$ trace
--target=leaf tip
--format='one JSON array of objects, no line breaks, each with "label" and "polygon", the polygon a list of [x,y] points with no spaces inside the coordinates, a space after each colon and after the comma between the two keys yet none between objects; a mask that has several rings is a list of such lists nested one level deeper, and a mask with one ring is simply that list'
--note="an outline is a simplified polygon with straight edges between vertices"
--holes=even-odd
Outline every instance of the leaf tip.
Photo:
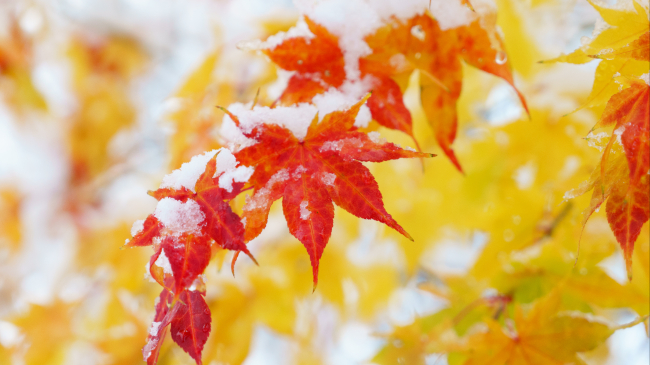
[{"label": "leaf tip", "polygon": [[235,276],[235,271],[234,269],[236,261],[241,251],[236,251],[231,262],[231,271],[234,278]]},{"label": "leaf tip", "polygon": [[225,108],[221,106],[217,105],[215,107],[219,109],[228,115],[237,126],[240,124],[238,118],[230,112]]},{"label": "leaf tip", "polygon": [[414,242],[414,240],[412,236],[405,231],[403,231],[403,235],[412,242]]},{"label": "leaf tip", "polygon": [[631,282],[633,278],[632,261],[630,260],[626,260],[626,264],[627,276],[629,282]]},{"label": "leaf tip", "polygon": [[253,262],[258,266],[259,266],[259,264],[252,254],[250,252],[246,252],[246,253]]}]

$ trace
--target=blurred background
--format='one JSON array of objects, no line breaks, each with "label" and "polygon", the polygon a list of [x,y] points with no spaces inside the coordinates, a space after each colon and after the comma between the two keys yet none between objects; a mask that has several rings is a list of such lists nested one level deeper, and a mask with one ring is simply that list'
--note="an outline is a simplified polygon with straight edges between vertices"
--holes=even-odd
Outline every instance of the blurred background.
[{"label": "blurred background", "polygon": [[[376,222],[360,220],[337,208],[333,234],[321,261],[319,287],[312,295],[310,263],[304,248],[289,233],[277,202],[265,232],[249,245],[261,266],[239,259],[236,278],[229,272],[230,252],[219,252],[206,272],[207,298],[213,314],[213,329],[203,354],[205,364],[348,364],[391,363],[389,352],[402,346],[392,333],[451,308],[458,312],[478,298],[506,292],[525,305],[555,289],[561,278],[588,282],[565,289],[572,294],[567,306],[623,325],[648,311],[648,225],[638,240],[634,281],[628,283],[622,256],[601,211],[586,225],[579,264],[573,269],[582,211],[588,205],[588,196],[564,202],[564,193],[580,185],[597,165],[603,143],[596,138],[585,139],[597,119],[598,110],[584,110],[562,117],[583,104],[592,87],[596,65],[536,64],[579,47],[581,37],[591,35],[599,16],[586,1],[559,0],[537,1],[499,0],[499,21],[517,85],[529,102],[531,118],[525,115],[514,91],[503,81],[464,64],[464,89],[458,106],[460,127],[455,148],[467,175],[463,176],[442,156],[425,162],[401,160],[370,166],[381,188],[387,209],[416,240],[410,242]],[[163,176],[200,153],[222,146],[219,128],[223,115],[215,106],[251,101],[260,89],[260,104],[268,105],[282,93],[288,76],[261,55],[237,49],[238,42],[264,38],[293,26],[300,16],[291,1],[243,0],[5,0],[0,3],[0,364],[140,364],[159,286],[143,278],[150,248],[120,250],[134,222],[154,211],[156,201],[145,193],[158,187]],[[588,364],[649,364],[649,344],[643,324],[618,332],[597,349],[582,355]],[[404,97],[414,119],[414,131],[423,149],[441,155],[419,105],[418,87],[413,82]],[[161,353],[160,364],[187,364],[192,360],[168,339]],[[386,139],[410,147],[410,137],[371,124]],[[434,353],[425,362],[443,364],[449,359]]]}]

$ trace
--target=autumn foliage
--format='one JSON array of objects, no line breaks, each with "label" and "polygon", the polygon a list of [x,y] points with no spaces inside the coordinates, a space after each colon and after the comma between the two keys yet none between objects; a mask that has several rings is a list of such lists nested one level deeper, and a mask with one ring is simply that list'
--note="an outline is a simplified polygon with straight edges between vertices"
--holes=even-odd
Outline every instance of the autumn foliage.
[{"label": "autumn foliage", "polygon": [[[635,243],[643,226],[650,218],[650,178],[648,174],[650,168],[650,85],[638,79],[640,75],[633,69],[646,70],[650,60],[649,27],[647,11],[640,5],[633,1],[634,12],[626,12],[608,9],[598,5],[592,4],[613,28],[605,30],[588,44],[569,55],[559,58],[570,62],[579,63],[595,58],[604,59],[598,67],[596,83],[587,105],[598,105],[607,100],[601,118],[593,130],[613,127],[613,135],[604,149],[599,168],[595,170],[587,187],[579,189],[581,194],[593,189],[590,205],[585,212],[585,224],[590,215],[606,201],[607,220],[624,253],[628,277],[632,277],[632,256]],[[625,159],[613,157],[616,142],[622,149]],[[620,84],[619,91],[614,91],[611,86],[615,83]]]},{"label": "autumn foliage", "polygon": [[[74,23],[62,52],[51,53],[63,38],[47,35],[61,24],[38,4],[16,10],[0,35],[0,120],[0,151],[8,162],[16,150],[26,155],[0,168],[0,363],[14,364],[240,364],[422,364],[481,365],[601,364],[636,360],[626,342],[647,346],[650,287],[650,17],[647,1],[621,0],[609,6],[586,0],[569,5],[555,1],[475,0],[434,1],[296,0],[290,17],[257,18],[241,2],[187,3],[188,9],[208,5],[218,26],[209,32],[216,39],[192,71],[178,73],[174,85],[164,79],[189,49],[172,43],[192,20],[155,42],[145,34],[165,22],[140,22],[131,32],[84,32],[85,22]],[[594,33],[579,40],[584,24],[570,24],[585,15]],[[34,26],[35,13],[48,21]],[[170,12],[169,21],[186,15]]]}]

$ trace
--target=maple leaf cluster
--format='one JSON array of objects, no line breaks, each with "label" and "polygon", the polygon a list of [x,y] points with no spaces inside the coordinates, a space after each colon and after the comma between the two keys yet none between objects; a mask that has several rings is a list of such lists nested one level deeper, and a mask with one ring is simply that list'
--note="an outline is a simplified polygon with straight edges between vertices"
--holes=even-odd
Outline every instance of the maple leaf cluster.
[{"label": "maple leaf cluster", "polygon": [[[171,326],[171,336],[174,341],[199,363],[201,362],[201,353],[211,328],[211,318],[209,309],[204,298],[205,293],[203,280],[200,276],[209,264],[213,250],[212,245],[218,245],[223,248],[243,251],[250,255],[243,241],[243,224],[225,200],[229,200],[241,191],[242,183],[233,182],[230,192],[219,186],[219,178],[224,172],[215,177],[217,153],[214,157],[207,162],[205,170],[197,180],[193,191],[183,186],[178,189],[164,187],[149,194],[166,204],[178,208],[171,214],[187,214],[179,219],[159,213],[170,220],[167,226],[157,218],[155,213],[149,216],[142,224],[142,229],[125,245],[128,247],[153,246],[154,250],[149,266],[150,276],[164,287],[156,306],[156,312],[143,354],[148,364],[155,364],[167,330],[167,326]],[[186,225],[192,213],[199,216],[198,230],[194,219],[195,226],[188,230],[178,226]]]},{"label": "maple leaf cluster", "polygon": [[[320,121],[316,114],[304,137],[281,125],[265,123],[245,127],[234,113],[224,110],[243,136],[255,142],[236,151],[234,155],[239,163],[255,169],[244,190],[253,189],[244,206],[241,221],[227,203],[242,191],[245,183],[237,183],[226,190],[220,186],[215,157],[208,164],[192,191],[185,187],[178,189],[162,188],[149,194],[161,201],[169,199],[185,204],[196,204],[205,218],[198,232],[178,234],[170,231],[153,214],[145,220],[143,229],[126,245],[130,247],[152,245],[155,252],[150,261],[151,276],[165,288],[156,309],[157,332],[149,336],[144,352],[147,362],[155,363],[160,344],[164,338],[164,328],[171,323],[173,339],[198,362],[206,337],[198,337],[192,332],[190,346],[173,334],[180,331],[174,325],[176,316],[186,312],[168,309],[187,305],[180,296],[192,296],[194,302],[205,304],[201,296],[188,289],[206,268],[214,245],[237,252],[232,261],[232,271],[240,250],[253,258],[245,244],[259,235],[266,226],[271,205],[280,197],[290,233],[302,243],[310,256],[315,291],[318,280],[319,261],[332,233],[335,204],[358,217],[382,222],[411,240],[411,236],[385,210],[379,188],[371,173],[361,162],[378,162],[401,158],[430,157],[434,155],[401,148],[357,129],[355,120],[366,100],[371,115],[380,125],[407,133],[417,144],[412,131],[412,117],[403,100],[405,81],[414,70],[420,70],[421,101],[439,145],[458,170],[463,171],[451,147],[456,135],[457,125],[456,104],[462,89],[461,60],[514,84],[500,39],[494,29],[487,30],[476,20],[465,26],[443,31],[432,16],[425,13],[403,21],[394,19],[364,40],[372,50],[370,54],[357,60],[361,78],[369,85],[362,92],[372,92],[348,109],[327,114]],[[284,37],[279,44],[260,48],[278,67],[294,72],[281,96],[272,104],[271,108],[288,108],[313,101],[315,97],[344,88],[345,83],[360,83],[347,71],[346,58],[337,38],[325,27],[304,16],[308,34]],[[163,252],[169,261],[171,272],[167,273],[156,263]],[[173,300],[168,302],[166,293],[173,293]]]},{"label": "maple leaf cluster", "polygon": [[650,25],[647,12],[640,4],[632,1],[634,11],[611,9],[589,2],[610,26],[585,45],[568,55],[564,55],[554,60],[581,64],[598,58],[602,60],[597,69],[593,90],[586,103],[580,108],[605,104],[600,120],[591,130],[614,127],[599,164],[594,171],[588,183],[569,193],[570,198],[593,190],[590,204],[584,213],[583,226],[588,219],[606,201],[607,220],[618,242],[623,250],[629,280],[632,275],[632,256],[635,243],[644,224],[650,217],[650,87],[647,73],[650,68]]},{"label": "maple leaf cluster", "polygon": [[[75,22],[73,28],[48,4],[18,0],[0,34],[0,149],[5,152],[0,169],[0,364],[136,363],[183,363],[238,364],[269,355],[268,361],[313,364],[351,359],[381,364],[482,363],[535,364],[598,363],[648,354],[616,351],[622,342],[647,338],[650,269],[648,229],[648,110],[649,28],[646,0],[619,1],[612,9],[592,4],[605,22],[597,23],[594,39],[559,60],[577,63],[598,62],[593,90],[582,107],[603,115],[588,136],[591,113],[563,115],[568,104],[584,102],[584,91],[565,87],[575,67],[532,64],[546,53],[556,30],[573,32],[573,15],[547,2],[499,1],[499,25],[491,0],[377,1],[353,0],[293,1],[304,15],[301,19],[238,14],[242,7],[214,3],[186,4],[189,11],[213,6],[216,25],[230,35],[232,18],[245,20],[262,40],[254,47],[265,59],[239,49],[218,33],[217,44],[190,75],[173,65],[163,77],[147,72],[151,55],[184,54],[184,35],[153,44],[148,33],[167,34],[165,28],[183,29],[188,19],[175,14],[160,26],[139,18],[134,32],[114,21],[107,5],[97,4],[105,21]],[[182,85],[162,107],[174,133],[159,139],[162,128],[149,129],[149,111],[161,107],[158,98],[138,98],[143,87],[164,90],[175,77]],[[151,184],[152,168],[160,167],[160,149],[168,149],[170,173],[152,193],[156,209],[128,194]],[[423,175],[417,163],[369,164],[397,158],[426,157],[422,150],[440,147],[450,160]],[[500,93],[514,88],[510,67],[517,71],[531,108],[530,122],[503,112],[503,106],[525,106],[523,97]],[[261,266],[238,266],[237,281],[221,272],[224,258],[233,256],[231,270],[242,251]],[[376,131],[381,125],[402,143],[411,138],[417,151],[384,142]],[[580,225],[578,204],[565,199],[589,192],[592,200]],[[123,242],[136,215],[146,218],[134,224],[126,246],[142,248],[125,253],[109,242]],[[619,240],[632,278],[618,277]],[[190,37],[215,35],[200,22]],[[272,228],[282,210],[289,229]],[[621,326],[620,311],[640,316]],[[419,124],[430,124],[434,138],[428,139]],[[268,336],[281,345],[267,353]],[[417,243],[396,244],[401,237],[414,237]],[[468,138],[455,145],[456,131]],[[74,10],[83,20],[88,9]],[[505,55],[503,42],[516,53]],[[119,15],[134,6],[126,2]],[[551,42],[562,47],[564,36]],[[617,330],[627,331],[606,341]],[[137,5],[139,13],[152,7]]]},{"label": "maple leaf cluster", "polygon": [[[462,61],[477,68],[501,78],[514,87],[514,81],[501,39],[493,26],[483,26],[485,19],[479,17],[468,25],[442,30],[436,19],[426,13],[404,20],[394,19],[364,39],[371,50],[370,54],[357,59],[361,79],[370,85],[366,91],[373,91],[367,103],[373,119],[385,127],[403,132],[410,136],[417,145],[412,128],[412,117],[403,100],[403,94],[410,76],[414,70],[419,70],[419,80],[421,100],[427,119],[442,150],[460,172],[462,168],[451,146],[456,137],[458,120],[456,106],[462,90]],[[332,90],[345,88],[347,82],[356,80],[346,72],[344,54],[339,45],[339,39],[323,26],[316,23],[308,17],[303,17],[310,33],[303,36],[289,36],[278,44],[263,45],[257,47],[282,69],[295,72],[291,77],[285,90],[276,102],[280,105],[291,105],[311,101],[316,96]],[[528,110],[523,96],[517,91],[521,104]]]},{"label": "maple leaf cluster", "polygon": [[[319,262],[332,233],[335,204],[357,217],[382,222],[407,238],[413,239],[386,210],[377,182],[362,162],[379,162],[403,158],[424,158],[434,155],[403,148],[379,139],[376,132],[366,133],[357,125],[361,108],[366,104],[373,120],[385,127],[406,133],[418,145],[413,133],[412,117],[402,97],[410,75],[419,70],[420,101],[440,147],[458,170],[463,171],[452,147],[458,127],[456,105],[462,90],[462,61],[502,79],[514,87],[514,82],[499,34],[480,19],[459,27],[443,30],[433,17],[426,13],[407,19],[393,19],[364,39],[371,51],[357,60],[359,75],[350,72],[349,58],[331,30],[307,17],[302,19],[309,34],[289,33],[257,47],[282,69],[293,72],[282,95],[268,107],[253,106],[248,114],[221,108],[247,143],[205,154],[209,158],[197,179],[182,184],[166,183],[149,194],[159,201],[157,211],[147,218],[127,246],[153,246],[154,252],[149,263],[150,276],[163,287],[143,353],[148,364],[155,364],[162,344],[169,330],[174,341],[198,363],[212,326],[202,275],[218,249],[235,250],[231,266],[233,271],[239,253],[243,252],[256,262],[246,244],[260,235],[266,227],[271,207],[279,198],[290,233],[302,243],[310,257],[314,291],[318,282]],[[627,158],[627,165],[618,156],[608,159],[616,138],[611,138],[601,161],[601,174],[593,178],[590,188],[596,187],[588,216],[608,198],[608,218],[617,238],[625,250],[629,271],[633,244],[641,227],[648,219],[648,157],[648,87],[644,82],[632,81],[629,87],[610,98],[599,126],[615,125]],[[517,358],[519,352],[533,351],[567,361],[576,361],[575,353],[593,348],[615,330],[585,319],[557,315],[557,305],[546,309],[541,301],[527,317],[516,307],[517,331],[502,328],[495,322],[488,322],[489,331],[468,337],[468,347],[441,346],[442,352],[458,351],[470,353],[468,363],[487,357],[499,362]],[[351,106],[308,120],[277,123],[264,119],[271,110],[306,108],[333,93],[349,91],[350,85],[360,86],[366,95]],[[558,336],[572,336],[564,329],[573,325],[598,336],[592,343],[582,343],[563,352],[555,347],[550,350],[533,340],[540,330],[556,331]],[[591,58],[615,59],[616,54],[648,62],[636,43],[647,41],[642,34],[639,39],[617,51],[587,55]],[[244,177],[232,178],[232,172],[218,163],[222,153],[251,172]],[[486,299],[487,306],[496,306],[499,314],[513,299],[509,294]],[[240,214],[235,213],[230,202],[240,194],[250,190]],[[308,125],[304,134],[289,126],[294,122]],[[612,174],[615,169],[621,178],[607,180]],[[528,110],[523,96],[517,91],[521,104]],[[263,121],[251,122],[250,113]],[[452,327],[446,324],[438,329],[442,332]]]},{"label": "maple leaf cluster", "polygon": [[[209,264],[213,252],[217,247],[244,253],[256,262],[245,244],[258,236],[266,226],[272,203],[283,197],[283,209],[290,231],[305,247],[311,259],[314,291],[318,280],[318,263],[332,232],[335,204],[358,217],[380,221],[413,240],[384,208],[380,190],[371,173],[361,162],[379,162],[394,159],[432,157],[433,155],[403,148],[357,130],[354,123],[360,108],[366,101],[367,97],[348,109],[327,114],[321,122],[316,114],[303,140],[297,138],[292,131],[282,126],[264,123],[250,128],[242,127],[238,117],[226,111],[245,137],[255,140],[256,144],[243,148],[232,156],[228,150],[215,151],[192,189],[185,187],[163,187],[149,194],[160,201],[156,212],[148,217],[125,247],[153,246],[154,251],[149,264],[150,275],[164,288],[160,296],[147,344],[143,350],[146,362],[155,365],[168,325],[171,329],[172,339],[200,364],[203,347],[210,331],[210,312],[204,299],[204,284],[201,275]],[[231,171],[219,170],[217,163],[220,153],[229,155],[245,166],[254,168],[252,176],[222,180]],[[228,203],[243,191],[254,189],[244,206],[241,219]],[[232,262],[233,275],[236,254]]]}]

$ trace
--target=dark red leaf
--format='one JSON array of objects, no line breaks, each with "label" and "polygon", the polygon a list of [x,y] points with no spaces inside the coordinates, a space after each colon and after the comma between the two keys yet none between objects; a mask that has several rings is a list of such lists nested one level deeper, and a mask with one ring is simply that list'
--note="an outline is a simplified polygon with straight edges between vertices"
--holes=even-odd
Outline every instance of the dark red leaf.
[{"label": "dark red leaf", "polygon": [[171,321],[171,335],[173,340],[200,365],[201,363],[201,353],[211,331],[211,314],[208,306],[200,292],[186,290],[181,293],[178,301],[175,305],[178,309]]},{"label": "dark red leaf", "polygon": [[211,251],[210,244],[206,236],[198,237],[192,235],[188,235],[180,237],[168,236],[163,239],[162,246],[170,263],[173,274],[174,282],[174,292],[177,294],[190,287],[198,275],[202,274],[209,263],[211,255]]}]

